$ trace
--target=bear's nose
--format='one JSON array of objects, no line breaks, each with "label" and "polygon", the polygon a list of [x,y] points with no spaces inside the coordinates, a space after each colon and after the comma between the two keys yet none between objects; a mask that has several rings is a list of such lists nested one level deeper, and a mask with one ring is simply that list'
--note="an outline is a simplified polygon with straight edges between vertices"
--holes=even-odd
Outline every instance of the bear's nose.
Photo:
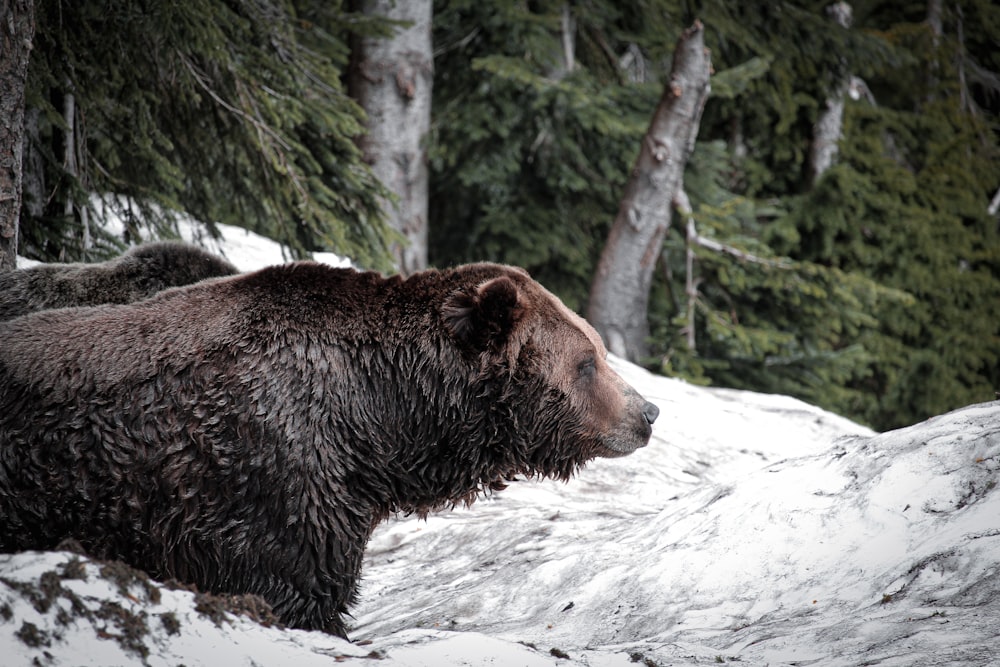
[{"label": "bear's nose", "polygon": [[658,407],[652,403],[647,401],[642,410],[642,415],[649,425],[652,425],[656,420],[660,412]]}]

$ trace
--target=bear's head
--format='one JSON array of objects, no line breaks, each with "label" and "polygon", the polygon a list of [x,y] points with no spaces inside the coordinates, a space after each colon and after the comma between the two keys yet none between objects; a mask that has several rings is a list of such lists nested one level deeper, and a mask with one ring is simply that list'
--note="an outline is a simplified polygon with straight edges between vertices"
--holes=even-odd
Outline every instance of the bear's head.
[{"label": "bear's head", "polygon": [[609,364],[606,349],[597,331],[520,268],[482,264],[458,268],[469,273],[470,280],[446,299],[442,313],[446,326],[462,347],[477,358],[480,376],[504,387],[499,409],[510,410],[520,432],[525,433],[526,472],[562,478],[569,477],[579,465],[594,457],[614,457],[626,455],[648,443],[659,410],[623,380]]}]

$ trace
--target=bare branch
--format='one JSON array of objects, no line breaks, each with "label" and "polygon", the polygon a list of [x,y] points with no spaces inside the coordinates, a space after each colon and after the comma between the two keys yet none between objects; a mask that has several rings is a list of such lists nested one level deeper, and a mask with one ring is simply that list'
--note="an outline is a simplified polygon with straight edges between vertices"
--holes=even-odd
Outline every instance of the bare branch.
[{"label": "bare branch", "polygon": [[[786,269],[792,268],[792,265],[786,261],[763,258],[736,248],[696,234],[693,241],[699,246],[714,251],[730,255],[744,261],[763,265],[768,267]],[[693,225],[693,217],[691,221]]]}]

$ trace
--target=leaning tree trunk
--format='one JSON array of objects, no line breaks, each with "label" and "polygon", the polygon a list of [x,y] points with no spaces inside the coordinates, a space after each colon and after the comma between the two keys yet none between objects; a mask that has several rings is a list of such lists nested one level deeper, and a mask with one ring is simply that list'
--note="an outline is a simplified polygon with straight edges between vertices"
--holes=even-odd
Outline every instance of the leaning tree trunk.
[{"label": "leaning tree trunk", "polygon": [[34,4],[32,0],[3,0],[0,4],[0,272],[16,269],[17,237],[21,200],[22,174],[22,152],[24,132],[24,96],[29,58],[35,29]]},{"label": "leaning tree trunk", "polygon": [[610,352],[638,362],[647,356],[649,329],[647,314],[652,276],[670,220],[672,203],[697,136],[702,111],[710,91],[711,58],[704,44],[702,23],[697,22],[681,36],[674,53],[671,74],[641,145],[639,156],[626,186],[619,210],[602,253],[591,288],[587,317],[604,339]]},{"label": "leaning tree trunk", "polygon": [[403,22],[389,37],[367,37],[357,40],[353,48],[349,87],[350,95],[361,104],[367,115],[367,133],[359,140],[364,157],[384,186],[395,196],[396,200],[383,202],[383,210],[392,228],[399,232],[405,242],[393,244],[392,251],[399,271],[405,275],[427,267],[428,169],[424,139],[430,128],[433,61],[431,37],[432,0],[362,0],[361,7],[365,14]]}]

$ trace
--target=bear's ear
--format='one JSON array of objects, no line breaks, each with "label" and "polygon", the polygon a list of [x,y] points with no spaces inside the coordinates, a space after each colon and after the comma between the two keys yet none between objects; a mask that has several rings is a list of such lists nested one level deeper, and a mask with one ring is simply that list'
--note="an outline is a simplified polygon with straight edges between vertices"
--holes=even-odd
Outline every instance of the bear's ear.
[{"label": "bear's ear", "polygon": [[522,318],[525,311],[517,285],[510,278],[501,276],[482,283],[472,291],[456,292],[447,299],[442,309],[442,315],[445,323],[455,338],[479,351],[498,348],[506,343],[514,327]]}]

